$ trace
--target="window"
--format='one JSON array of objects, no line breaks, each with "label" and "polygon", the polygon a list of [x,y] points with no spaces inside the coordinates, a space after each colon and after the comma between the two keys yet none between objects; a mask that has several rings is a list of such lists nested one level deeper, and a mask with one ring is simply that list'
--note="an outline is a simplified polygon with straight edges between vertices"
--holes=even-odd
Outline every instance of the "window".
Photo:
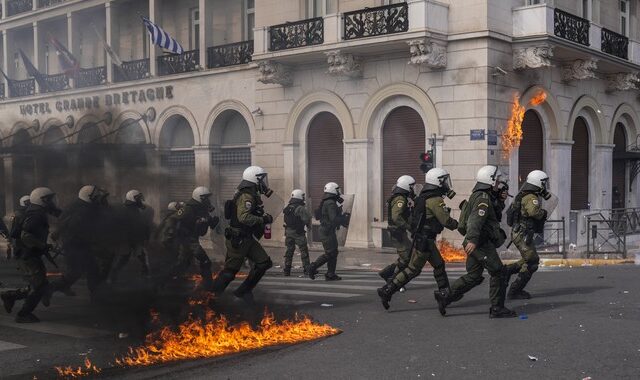
[{"label": "window", "polygon": [[253,29],[255,26],[255,0],[245,0],[245,18],[244,22],[245,28],[245,40],[254,40],[254,35]]},{"label": "window", "polygon": [[18,70],[19,70],[20,66],[20,58],[19,53],[16,52],[14,55],[14,59],[15,69]]},{"label": "window", "polygon": [[191,8],[190,11],[190,29],[191,39],[190,37],[191,50],[199,49],[200,33],[200,29],[199,8]]},{"label": "window", "polygon": [[620,34],[629,37],[629,13],[630,15],[629,6],[629,0],[619,0],[620,12]]},{"label": "window", "polygon": [[309,18],[320,17],[325,15],[326,13],[326,0],[308,0],[307,9],[307,15]]},{"label": "window", "polygon": [[[405,0],[384,0],[383,3],[383,5],[388,5],[402,3],[407,1]],[[536,0],[539,1],[541,0]],[[532,0],[528,0],[530,1]]]},{"label": "window", "polygon": [[592,16],[592,0],[582,0],[582,18],[589,20],[591,20]]},{"label": "window", "polygon": [[44,46],[44,73],[48,75],[50,74],[49,54],[49,46],[50,45],[46,44]]},{"label": "window", "polygon": [[[142,26],[142,44],[143,58],[148,58],[150,53],[149,50],[149,41],[151,37],[150,36],[148,30],[144,24]],[[135,54],[136,53],[132,53],[132,58],[134,60],[139,59],[139,57],[134,57],[133,54]]]},{"label": "window", "polygon": [[526,5],[533,5],[542,4],[544,0],[527,0]]}]

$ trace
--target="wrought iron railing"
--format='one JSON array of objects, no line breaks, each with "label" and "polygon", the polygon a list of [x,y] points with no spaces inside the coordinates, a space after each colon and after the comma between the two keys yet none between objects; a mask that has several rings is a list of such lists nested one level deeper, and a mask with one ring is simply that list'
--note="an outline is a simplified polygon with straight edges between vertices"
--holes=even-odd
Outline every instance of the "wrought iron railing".
[{"label": "wrought iron railing", "polygon": [[300,47],[322,44],[324,41],[324,19],[320,17],[272,26],[269,29],[269,50],[276,51]]},{"label": "wrought iron railing", "polygon": [[253,39],[249,41],[246,41],[210,47],[207,50],[207,64],[208,68],[215,68],[248,63],[252,61],[252,56],[254,49]]},{"label": "wrought iron railing", "polygon": [[561,10],[556,8],[554,11],[554,35],[561,38],[580,44],[587,46],[590,45],[589,39],[590,21]]},{"label": "wrought iron railing", "polygon": [[13,98],[18,97],[23,97],[33,95],[35,94],[35,79],[33,78],[23,80],[11,80],[9,83],[9,96]]},{"label": "wrought iron railing", "polygon": [[87,69],[79,69],[75,77],[75,84],[76,88],[81,88],[97,86],[104,84],[106,81],[107,75],[105,66],[96,67]]},{"label": "wrought iron railing", "polygon": [[67,89],[69,86],[69,80],[66,74],[62,73],[61,74],[51,75],[44,76],[44,80],[47,86],[41,86],[40,91],[41,93],[61,91]]},{"label": "wrought iron railing", "polygon": [[178,55],[176,54],[166,55],[157,57],[158,71],[158,75],[167,75],[190,72],[199,70],[199,56],[200,58],[199,50],[191,50]]},{"label": "wrought iron railing", "polygon": [[563,216],[561,219],[551,220],[547,220],[545,224],[543,234],[534,234],[534,241],[537,251],[540,255],[562,255],[563,258],[566,258],[566,249],[565,245],[566,239],[566,224],[565,219]]},{"label": "wrought iron railing", "polygon": [[28,12],[33,10],[33,0],[9,0],[6,2],[7,12],[7,17],[23,13]]},{"label": "wrought iron railing", "polygon": [[148,78],[150,75],[150,62],[149,58],[139,59],[140,60],[128,61],[122,62],[122,66],[114,65],[114,69],[113,73],[115,82],[119,82],[137,80]]},{"label": "wrought iron railing", "polygon": [[408,9],[407,3],[402,3],[398,4],[393,4],[385,6],[370,8],[344,13],[343,17],[344,39],[347,40],[375,36],[404,32],[408,30],[409,26]]},{"label": "wrought iron railing", "polygon": [[43,8],[48,7],[62,3],[68,0],[38,0],[38,8]]},{"label": "wrought iron railing", "polygon": [[601,36],[601,50],[606,53],[616,56],[623,59],[628,59],[628,51],[629,41],[628,37],[612,31],[602,27]]}]

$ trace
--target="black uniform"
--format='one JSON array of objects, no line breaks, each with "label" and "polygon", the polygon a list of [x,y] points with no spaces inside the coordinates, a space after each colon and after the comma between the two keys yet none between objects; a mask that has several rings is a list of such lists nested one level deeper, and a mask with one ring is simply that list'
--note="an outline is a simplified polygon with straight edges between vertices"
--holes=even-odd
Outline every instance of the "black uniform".
[{"label": "black uniform", "polygon": [[323,246],[325,253],[309,266],[309,277],[314,280],[318,268],[327,263],[327,271],[325,275],[325,280],[339,280],[341,279],[335,272],[337,264],[338,248],[338,244],[336,232],[339,228],[348,226],[348,215],[343,214],[342,207],[338,207],[338,203],[342,201],[341,197],[335,194],[325,193],[319,209],[320,223],[319,236]]},{"label": "black uniform", "polygon": [[149,241],[150,235],[150,226],[147,220],[141,211],[139,204],[135,202],[126,201],[122,207],[117,210],[117,217],[120,225],[123,230],[123,245],[119,250],[117,259],[114,266],[111,271],[111,281],[115,282],[117,274],[126,266],[131,256],[135,256],[141,263],[141,271],[143,276],[147,276],[149,273],[148,261],[145,249],[145,244]]}]

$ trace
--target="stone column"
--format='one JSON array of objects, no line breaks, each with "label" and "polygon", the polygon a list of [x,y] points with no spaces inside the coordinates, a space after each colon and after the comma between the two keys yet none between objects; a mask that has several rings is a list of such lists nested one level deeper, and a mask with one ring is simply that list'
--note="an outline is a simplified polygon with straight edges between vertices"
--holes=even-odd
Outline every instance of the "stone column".
[{"label": "stone column", "polygon": [[[300,178],[298,161],[300,154],[299,145],[296,143],[283,143],[284,169],[283,167],[284,173],[283,183],[285,191],[288,191],[296,188],[300,188],[302,189],[305,187],[306,181]],[[304,189],[307,193],[310,190]]]},{"label": "stone column", "polygon": [[4,174],[4,184],[3,182],[5,197],[5,209],[7,214],[12,213],[15,208],[16,204],[15,205],[16,198],[14,193],[13,182],[14,175],[13,174],[13,161],[14,159],[12,155],[8,154],[3,156]]},{"label": "stone column", "polygon": [[[39,62],[39,41],[38,22],[34,21],[32,24],[33,36],[33,47],[32,62],[35,67],[40,71]],[[41,90],[38,81],[34,81],[35,83],[35,93],[39,93]],[[35,9],[36,0],[33,0],[34,7]]]},{"label": "stone column", "polygon": [[550,142],[549,157],[550,155],[550,161],[556,164],[549,166],[549,172],[551,192],[559,197],[559,202],[558,207],[550,218],[559,219],[565,217],[568,222],[571,200],[571,152],[573,141],[562,141],[558,140]]},{"label": "stone column", "polygon": [[370,179],[368,174],[369,156],[368,151],[372,142],[366,139],[344,140],[344,190],[346,194],[354,194],[355,196],[350,226],[348,232],[346,246],[351,247],[368,248],[373,246],[371,228],[371,221],[369,215],[369,185]]},{"label": "stone column", "polygon": [[[112,27],[112,14],[113,10],[111,1],[107,1],[105,4],[105,18],[106,34],[104,37],[108,45],[112,47],[112,34],[113,36]],[[113,63],[110,55],[105,52],[106,58],[107,79],[107,83],[113,83]]]},{"label": "stone column", "polygon": [[[150,40],[149,45],[149,60],[150,76],[154,77],[157,76],[157,53],[158,49],[156,45]],[[156,0],[149,0],[149,20],[155,23],[157,21],[157,17],[159,14],[158,4],[160,2]],[[145,34],[144,38],[149,38],[149,36]]]},{"label": "stone column", "polygon": [[164,178],[161,165],[161,152],[156,149],[145,149],[147,166],[148,173],[153,173],[153,188],[157,191],[144,194],[146,203],[155,210],[154,217],[156,223],[160,221],[160,217],[163,211],[167,209],[167,204],[163,202],[162,193],[163,189],[162,182]]},{"label": "stone column", "polygon": [[200,65],[203,69],[207,68],[207,48],[213,45],[213,3],[211,5],[209,0],[199,0],[199,9],[200,15],[199,20],[200,26],[199,37]]},{"label": "stone column", "polygon": [[[10,75],[8,69],[8,30],[2,31],[3,51],[3,58],[1,63],[3,71],[8,75]],[[5,85],[5,90],[4,97],[9,99],[9,84],[4,76],[1,80]],[[3,0],[3,10],[6,10],[5,5],[5,1]],[[7,11],[3,11],[3,19],[6,12]]]},{"label": "stone column", "polygon": [[7,16],[7,0],[0,0],[0,4],[2,7],[2,19],[6,18]]},{"label": "stone column", "polygon": [[210,146],[194,146],[195,164],[196,175],[195,176],[197,186],[202,186],[211,187],[211,154],[212,150]]},{"label": "stone column", "polygon": [[592,203],[592,209],[611,209],[611,203],[612,177],[613,153],[613,149],[615,145],[605,144],[600,144],[595,146],[595,155],[590,164],[590,171],[591,175],[590,184],[590,200]]},{"label": "stone column", "polygon": [[[75,37],[74,29],[73,14],[69,12],[67,15],[67,47],[71,53],[81,61],[81,57],[78,57],[78,49],[75,45],[77,39],[73,37]],[[75,85],[75,81],[73,77],[69,77],[69,87],[74,89]]]}]

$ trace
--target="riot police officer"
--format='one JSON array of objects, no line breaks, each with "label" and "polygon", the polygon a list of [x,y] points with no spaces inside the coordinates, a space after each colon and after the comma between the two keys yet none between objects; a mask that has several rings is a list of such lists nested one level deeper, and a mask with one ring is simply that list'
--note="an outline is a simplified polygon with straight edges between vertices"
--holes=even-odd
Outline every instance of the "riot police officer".
[{"label": "riot police officer", "polygon": [[[19,250],[21,246],[19,242],[21,231],[21,227],[23,223],[27,208],[30,204],[30,195],[23,195],[19,201],[19,205],[14,212],[13,216],[11,218],[9,230],[7,235],[10,243],[8,250],[8,252],[12,252],[15,257],[19,256],[20,254]],[[6,256],[10,256],[9,254]]]},{"label": "riot police officer", "polygon": [[465,293],[482,283],[484,269],[488,270],[490,277],[490,318],[504,318],[515,317],[516,313],[505,307],[506,289],[509,279],[508,269],[501,262],[497,250],[506,240],[506,235],[500,226],[494,205],[501,179],[501,174],[498,167],[491,165],[486,165],[479,170],[476,177],[477,182],[469,199],[466,203],[461,205],[461,212],[459,230],[465,237],[463,244],[467,256],[466,265],[467,273],[455,281],[449,290],[443,290],[435,292],[435,297],[439,305],[439,310],[442,315],[446,315],[446,308],[450,303],[460,300]]},{"label": "riot police officer", "polygon": [[[202,280],[201,287],[211,291],[213,283],[211,261],[205,251],[200,244],[199,238],[207,233],[209,228],[215,228],[219,222],[219,218],[212,215],[214,208],[211,202],[212,193],[208,188],[201,186],[193,190],[191,199],[184,203],[184,206],[176,211],[170,218],[174,219],[175,227],[175,244],[177,245],[178,255],[177,261],[171,270],[170,275],[173,277],[183,274],[190,266],[194,257],[198,262]],[[170,242],[171,235],[165,235],[163,243],[167,246]]]},{"label": "riot police officer", "polygon": [[379,274],[387,283],[396,273],[405,269],[408,265],[411,258],[411,253],[412,243],[407,234],[411,229],[411,208],[408,202],[415,197],[414,189],[415,181],[413,177],[406,175],[399,177],[392,191],[392,195],[387,201],[388,229],[393,244],[396,249],[398,256],[397,260],[380,271]]},{"label": "riot police officer", "polygon": [[338,248],[338,244],[336,232],[340,227],[348,227],[350,215],[342,212],[342,207],[337,204],[343,203],[339,184],[332,182],[328,182],[324,187],[324,195],[320,205],[316,212],[316,219],[320,220],[319,237],[323,246],[325,253],[309,266],[308,274],[311,279],[315,279],[315,275],[318,273],[317,269],[322,265],[327,264],[327,270],[325,277],[325,281],[337,281],[342,279],[335,273],[337,264]]},{"label": "riot police officer", "polygon": [[285,276],[290,276],[292,264],[293,256],[297,245],[301,254],[301,258],[303,266],[304,274],[307,275],[310,263],[308,247],[305,228],[311,225],[311,219],[312,217],[305,204],[305,193],[299,189],[294,189],[291,194],[291,198],[288,205],[283,210],[285,226],[285,243],[286,249],[284,267],[283,271]]},{"label": "riot police officer", "polygon": [[413,221],[414,241],[415,248],[412,253],[408,265],[400,271],[383,287],[378,289],[378,294],[385,309],[389,309],[389,302],[394,293],[420,274],[427,261],[431,264],[436,282],[440,291],[449,291],[449,282],[444,261],[436,245],[436,237],[446,228],[454,231],[458,226],[458,222],[450,216],[450,209],[446,205],[443,198],[446,196],[450,199],[454,197],[455,193],[452,188],[449,172],[440,168],[433,168],[426,173],[425,180],[425,186],[415,202]]},{"label": "riot police officer", "polygon": [[19,242],[20,246],[19,267],[28,283],[28,288],[19,290],[3,292],[1,296],[6,311],[10,313],[17,300],[24,299],[23,305],[16,317],[16,323],[34,323],[40,321],[33,313],[49,285],[46,275],[46,268],[42,260],[42,255],[48,255],[52,245],[48,244],[49,230],[48,215],[59,216],[60,212],[55,203],[55,193],[49,188],[41,187],[33,190],[30,195],[30,204],[27,209],[20,228],[21,232]]},{"label": "riot police officer", "polygon": [[125,267],[132,255],[138,259],[141,265],[141,272],[144,277],[149,276],[149,270],[147,254],[145,249],[145,245],[150,236],[150,227],[142,212],[146,207],[144,200],[144,195],[139,191],[134,189],[127,192],[124,203],[121,210],[120,221],[125,237],[123,247],[120,247],[116,261],[111,271],[110,276],[111,283],[115,283],[119,272]]},{"label": "riot police officer", "polygon": [[534,233],[542,233],[548,216],[546,210],[541,207],[541,199],[549,194],[548,189],[549,178],[545,172],[539,170],[535,170],[528,174],[526,181],[517,195],[512,205],[515,214],[511,237],[514,244],[518,249],[522,257],[512,268],[514,273],[519,273],[516,279],[511,285],[508,292],[508,299],[528,299],[532,296],[524,289],[538,268],[540,259],[533,241]]},{"label": "riot police officer", "polygon": [[261,195],[269,197],[274,193],[269,187],[267,172],[263,168],[256,166],[250,166],[243,173],[242,179],[232,200],[226,200],[225,205],[225,218],[229,220],[230,226],[225,229],[225,237],[226,255],[223,269],[216,278],[213,289],[215,294],[221,294],[233,280],[247,257],[253,264],[247,277],[243,282],[233,293],[237,297],[250,302],[253,298],[252,291],[261,279],[268,269],[272,267],[272,261],[262,246],[259,241],[263,236],[265,225],[270,225],[273,221],[273,217],[264,211]]}]

